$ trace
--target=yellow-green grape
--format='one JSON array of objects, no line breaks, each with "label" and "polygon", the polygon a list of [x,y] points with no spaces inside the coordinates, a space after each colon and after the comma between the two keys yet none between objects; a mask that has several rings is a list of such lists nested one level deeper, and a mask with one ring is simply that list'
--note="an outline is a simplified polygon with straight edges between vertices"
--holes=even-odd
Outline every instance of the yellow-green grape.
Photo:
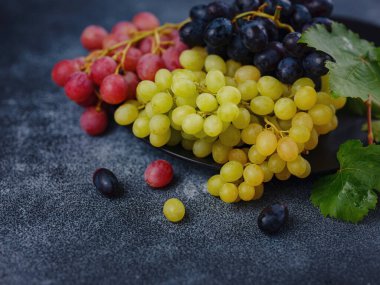
[{"label": "yellow-green grape", "polygon": [[138,101],[145,104],[149,102],[153,97],[153,96],[159,92],[159,88],[158,87],[154,82],[146,80],[144,80],[139,83],[136,89],[136,96]]},{"label": "yellow-green grape", "polygon": [[226,183],[220,188],[219,193],[219,195],[221,200],[226,203],[233,203],[237,200],[239,193],[238,189],[236,185],[232,183]]},{"label": "yellow-green grape", "polygon": [[208,180],[207,185],[207,189],[208,191],[212,196],[219,197],[219,192],[222,187],[225,183],[221,177],[220,175],[214,175]]},{"label": "yellow-green grape", "polygon": [[186,69],[194,71],[201,71],[203,68],[205,61],[204,56],[203,58],[202,54],[195,50],[186,50],[181,53],[179,60],[181,65]]},{"label": "yellow-green grape", "polygon": [[241,66],[241,64],[240,63],[233,60],[227,60],[226,63],[227,71],[226,75],[230,77],[234,77],[234,76],[236,72]]},{"label": "yellow-green grape", "polygon": [[239,108],[239,114],[237,118],[232,121],[232,123],[236,128],[240,129],[244,129],[248,127],[250,123],[250,118],[251,120],[250,114],[248,110],[244,108]]},{"label": "yellow-green grape", "polygon": [[263,163],[266,159],[268,157],[264,156],[258,152],[256,147],[254,144],[249,150],[248,154],[248,158],[250,162],[255,164],[259,164]]},{"label": "yellow-green grape", "polygon": [[175,102],[177,106],[186,106],[184,105],[190,106],[194,108],[196,107],[196,100],[197,96],[193,96],[191,97],[186,97],[188,98],[181,97],[177,97],[175,98]]},{"label": "yellow-green grape", "polygon": [[133,134],[137,137],[140,138],[144,138],[148,136],[149,136],[150,132],[150,126],[149,128],[150,119],[146,117],[139,117],[141,118],[137,118],[134,123],[132,129]]},{"label": "yellow-green grape", "polygon": [[263,116],[267,115],[273,112],[274,108],[274,102],[270,97],[262,96],[257,96],[251,100],[250,106],[251,110],[253,113],[258,115]]},{"label": "yellow-green grape", "polygon": [[201,83],[202,82],[206,79],[206,73],[203,71],[193,71],[193,73],[195,77],[195,82]]},{"label": "yellow-green grape", "polygon": [[218,70],[211,70],[213,71],[208,72],[206,76],[205,83],[208,90],[213,93],[217,93],[219,90],[220,89],[226,85],[225,78],[222,72]]},{"label": "yellow-green grape", "polygon": [[181,125],[177,125],[173,120],[173,110],[171,110],[168,114],[168,116],[170,120],[171,126],[174,130],[181,131],[182,131],[182,129]]},{"label": "yellow-green grape", "polygon": [[203,130],[204,120],[200,115],[196,114],[190,114],[185,117],[182,123],[182,128],[185,133],[192,135],[194,135]]},{"label": "yellow-green grape", "polygon": [[182,147],[186,150],[191,151],[193,148],[193,146],[195,142],[194,140],[183,139],[181,142]]},{"label": "yellow-green grape", "polygon": [[153,111],[157,114],[162,114],[166,113],[170,111],[173,105],[173,99],[171,95],[169,93],[165,92],[162,92],[157,94],[152,98],[151,102]]},{"label": "yellow-green grape", "polygon": [[216,97],[219,104],[231,103],[236,104],[236,105],[240,103],[241,99],[241,94],[239,90],[235,87],[229,86],[224,86],[218,90]]},{"label": "yellow-green grape", "polygon": [[296,159],[296,160],[289,162],[287,162],[287,168],[291,174],[295,175],[296,176],[300,176],[305,173],[305,172],[307,168],[306,162],[304,158],[301,158],[303,157],[299,155]]},{"label": "yellow-green grape", "polygon": [[238,187],[239,195],[240,199],[244,201],[252,201],[255,195],[255,187],[252,186],[245,182],[242,182]]},{"label": "yellow-green grape", "polygon": [[268,162],[266,161],[264,162],[260,165],[260,166],[264,174],[264,182],[268,182],[271,181],[274,175],[274,173],[269,169]]},{"label": "yellow-green grape", "polygon": [[127,125],[132,124],[138,117],[138,113],[139,113],[138,109],[135,105],[127,103],[118,107],[114,114],[114,118],[117,124],[124,126]]},{"label": "yellow-green grape", "polygon": [[194,82],[195,80],[196,82],[196,77],[194,73],[190,70],[184,69],[177,69],[172,72],[172,82],[174,82],[180,79],[186,79]]},{"label": "yellow-green grape", "polygon": [[291,92],[292,94],[296,94],[297,91],[302,87],[308,86],[314,88],[315,88],[315,84],[313,80],[309,78],[305,77],[303,78],[301,78],[294,82],[291,88]]},{"label": "yellow-green grape", "polygon": [[313,129],[314,125],[312,117],[307,113],[303,112],[298,112],[292,119],[291,123],[292,127],[302,126],[308,128],[310,132]]},{"label": "yellow-green grape", "polygon": [[291,127],[291,120],[278,120],[278,124],[281,129],[281,130],[288,131]]},{"label": "yellow-green grape", "polygon": [[336,115],[334,115],[332,121],[330,122],[331,126],[331,131],[335,131],[333,130],[337,129],[339,121],[338,123],[338,119]]},{"label": "yellow-green grape", "polygon": [[215,115],[210,115],[212,116],[209,116],[205,119],[203,127],[203,132],[204,130],[205,134],[211,137],[216,137],[220,135],[222,133],[223,129],[223,124],[219,117]]},{"label": "yellow-green grape", "polygon": [[254,201],[257,200],[261,199],[262,195],[263,197],[264,191],[264,186],[262,183],[261,185],[255,186],[255,195],[253,199]]},{"label": "yellow-green grape", "polygon": [[192,50],[197,52],[204,58],[206,58],[208,54],[206,48],[199,46],[195,46],[197,47],[193,47]]},{"label": "yellow-green grape", "polygon": [[238,85],[238,88],[241,94],[241,99],[244,101],[249,101],[251,100],[258,95],[258,91],[257,82],[253,80],[248,80],[244,82],[243,82]]},{"label": "yellow-green grape", "polygon": [[247,154],[241,149],[236,148],[238,149],[233,149],[229,152],[228,159],[230,161],[235,161],[239,162],[243,165],[245,165],[248,161]]},{"label": "yellow-green grape", "polygon": [[251,164],[246,167],[245,168],[243,173],[244,179],[245,182],[252,186],[257,186],[263,183],[264,179],[264,173],[260,166],[255,164]]},{"label": "yellow-green grape", "polygon": [[332,129],[332,124],[330,121],[328,124],[319,126],[315,126],[315,129],[319,135],[324,135],[329,133]]},{"label": "yellow-green grape", "polygon": [[161,69],[156,73],[155,78],[155,82],[157,86],[161,91],[165,91],[171,88],[172,82],[172,74],[169,70],[165,69]]},{"label": "yellow-green grape", "polygon": [[274,108],[274,112],[277,117],[282,120],[289,120],[293,118],[297,111],[297,109],[296,105],[292,99],[288,98],[281,98],[275,103]]},{"label": "yellow-green grape", "polygon": [[286,162],[276,153],[269,158],[268,163],[268,167],[271,172],[276,173],[280,173],[284,170],[286,166]]},{"label": "yellow-green grape", "polygon": [[239,109],[237,105],[232,103],[224,103],[226,104],[222,104],[218,109],[217,114],[220,119],[224,122],[229,123],[236,119],[239,115]]},{"label": "yellow-green grape", "polygon": [[313,130],[311,132],[309,141],[305,143],[304,148],[305,146],[305,149],[310,151],[311,150],[315,149],[317,147],[319,140],[319,136],[317,131],[313,128]]},{"label": "yellow-green grape", "polygon": [[258,134],[258,135],[256,139],[256,147],[259,153],[265,156],[269,156],[274,153],[277,147],[277,138],[275,134],[271,131],[269,130],[265,130]]},{"label": "yellow-green grape", "polygon": [[162,135],[166,133],[170,128],[170,120],[167,115],[159,114],[157,115],[155,115],[151,118],[149,126],[150,128],[150,132],[157,135]]},{"label": "yellow-green grape", "polygon": [[212,147],[212,154],[214,161],[220,164],[225,164],[227,161],[228,163],[228,155],[232,148],[221,143],[219,139],[218,141],[215,142]]},{"label": "yellow-green grape", "polygon": [[301,154],[305,149],[305,144],[303,143],[297,143],[298,149],[299,150],[299,154]]},{"label": "yellow-green grape", "polygon": [[303,144],[309,141],[311,133],[311,132],[307,127],[303,126],[294,126],[290,128],[289,133],[289,137],[291,138],[297,143]]},{"label": "yellow-green grape", "polygon": [[311,171],[311,167],[310,163],[306,160],[305,161],[306,165],[306,169],[304,173],[301,175],[297,177],[303,179],[308,177],[309,175],[310,177]]},{"label": "yellow-green grape", "polygon": [[187,79],[183,79],[181,78],[175,81],[173,80],[171,88],[173,92],[176,96],[187,98],[192,97],[197,95],[197,89],[195,83],[192,81]]},{"label": "yellow-green grape", "polygon": [[342,109],[345,105],[347,101],[347,98],[345,97],[340,97],[336,98],[332,98],[332,103],[337,110],[338,110]]},{"label": "yellow-green grape", "polygon": [[259,93],[263,96],[269,97],[270,98],[274,100],[276,100],[280,98],[284,91],[282,83],[277,79],[271,76],[262,76],[258,81],[257,86]]},{"label": "yellow-green grape", "polygon": [[174,123],[179,126],[182,126],[183,121],[185,118],[186,117],[191,114],[195,114],[196,112],[196,111],[193,107],[185,105],[183,106],[181,106],[174,109],[171,117]]},{"label": "yellow-green grape", "polygon": [[170,222],[174,222],[175,223],[180,221],[184,218],[185,214],[185,207],[184,205],[179,199],[175,198],[171,198],[165,202],[163,208],[163,212],[165,216]]},{"label": "yellow-green grape", "polygon": [[144,117],[148,118],[148,117],[147,113],[145,109],[144,109],[140,111],[138,117],[139,118]]},{"label": "yellow-green grape", "polygon": [[153,134],[152,132],[149,136],[149,139],[152,146],[157,147],[161,147],[167,144],[169,141],[171,137],[171,132],[170,128],[167,132],[161,135]]},{"label": "yellow-green grape", "polygon": [[241,138],[241,134],[240,130],[236,128],[232,125],[230,125],[226,130],[219,135],[219,138],[220,140],[224,145],[232,147],[238,145],[240,142]]},{"label": "yellow-green grape", "polygon": [[223,166],[220,171],[220,174],[222,178],[225,182],[234,182],[240,179],[243,175],[243,166],[240,162],[234,161],[230,161],[223,165]]},{"label": "yellow-green grape", "polygon": [[176,130],[171,129],[173,130],[171,130],[171,135],[169,140],[167,144],[169,146],[175,146],[182,142],[182,136],[180,131]]},{"label": "yellow-green grape", "polygon": [[262,132],[263,128],[262,126],[256,123],[252,123],[244,129],[242,130],[241,134],[241,138],[243,142],[249,145],[253,145],[256,144],[256,139],[258,135],[258,134]]},{"label": "yellow-green grape", "polygon": [[202,130],[193,136],[197,137],[195,138],[202,139],[207,137],[207,134]]},{"label": "yellow-green grape", "polygon": [[219,71],[223,73],[224,74],[226,74],[227,70],[227,66],[225,62],[220,56],[216,55],[208,55],[205,60],[204,67],[205,65],[205,69],[207,72],[214,71]]},{"label": "yellow-green grape", "polygon": [[227,76],[225,76],[225,78],[226,86],[237,87],[237,84],[235,80],[234,79],[234,78]]},{"label": "yellow-green grape", "polygon": [[306,111],[306,110],[310,110],[317,102],[317,93],[314,88],[313,88],[309,86],[305,86],[300,88],[299,88],[294,97],[294,101],[298,109]]},{"label": "yellow-green grape", "polygon": [[288,180],[291,176],[291,174],[287,168],[285,167],[283,171],[279,173],[276,173],[275,176],[278,180],[283,181],[284,181]]},{"label": "yellow-green grape", "polygon": [[210,143],[202,139],[195,141],[195,142],[193,146],[193,153],[196,157],[201,158],[207,157],[207,156],[211,154],[212,150],[212,143]]},{"label": "yellow-green grape", "polygon": [[226,131],[227,129],[231,124],[230,122],[223,122],[222,120],[223,124],[223,128],[222,132]]},{"label": "yellow-green grape", "polygon": [[324,92],[318,92],[317,95],[317,102],[318,104],[329,105],[333,103],[332,100],[331,96],[328,93]]},{"label": "yellow-green grape", "polygon": [[244,82],[248,80],[253,80],[257,82],[260,79],[261,75],[260,71],[255,66],[249,65],[244,65],[246,66],[242,66],[236,70],[234,77],[236,82],[239,84]]},{"label": "yellow-green grape", "polygon": [[200,111],[207,112],[212,112],[218,109],[218,103],[216,99],[212,94],[207,93],[203,93],[198,96],[197,95],[196,104]]},{"label": "yellow-green grape", "polygon": [[318,126],[327,124],[332,120],[333,116],[333,112],[330,107],[327,106],[322,104],[318,104],[313,107],[313,108],[309,110],[309,113],[312,118],[314,125],[316,125]]},{"label": "yellow-green grape", "polygon": [[152,117],[157,114],[153,111],[152,104],[150,102],[146,104],[145,107],[146,114],[148,118],[152,118]]},{"label": "yellow-green grape", "polygon": [[296,160],[298,156],[299,153],[298,146],[292,138],[288,137],[283,137],[285,138],[282,138],[278,141],[277,152],[281,159],[287,162]]}]

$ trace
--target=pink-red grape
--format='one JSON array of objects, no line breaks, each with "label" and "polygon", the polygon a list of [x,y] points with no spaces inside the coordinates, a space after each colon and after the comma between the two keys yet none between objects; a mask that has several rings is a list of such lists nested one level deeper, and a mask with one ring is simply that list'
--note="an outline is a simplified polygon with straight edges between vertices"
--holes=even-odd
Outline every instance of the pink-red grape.
[{"label": "pink-red grape", "polygon": [[89,25],[91,26],[86,27],[82,33],[81,38],[81,42],[84,48],[85,48],[91,51],[92,50],[101,49],[103,45],[103,41],[104,39],[108,34],[106,30],[103,27],[94,25]]},{"label": "pink-red grape", "polygon": [[162,58],[167,69],[171,71],[181,68],[181,65],[179,59],[181,52],[178,50],[173,46],[163,52],[162,57]]},{"label": "pink-red grape", "polygon": [[80,71],[80,63],[75,60],[63,60],[59,62],[53,67],[53,69],[51,75],[53,81],[59,86],[63,87],[67,83],[71,76],[73,74],[78,71]]},{"label": "pink-red grape", "polygon": [[114,73],[117,67],[117,63],[110,57],[104,57],[99,59],[98,59],[92,64],[90,72],[90,77],[95,84],[100,85],[105,77],[109,75]]},{"label": "pink-red grape", "polygon": [[164,68],[165,66],[164,62],[159,55],[153,54],[144,54],[139,60],[137,66],[137,73],[140,79],[143,80],[149,80],[154,81],[155,75],[158,70]]},{"label": "pink-red grape", "polygon": [[140,51],[144,54],[150,53],[152,50],[153,42],[154,40],[152,36],[149,36],[140,41],[139,46]]},{"label": "pink-red grape", "polygon": [[79,104],[80,104],[87,101],[93,95],[94,91],[94,87],[92,82],[87,74],[83,72],[77,72],[73,74],[65,85],[64,89],[67,96],[72,100]]},{"label": "pink-red grape", "polygon": [[135,99],[136,97],[136,89],[139,82],[139,80],[137,76],[134,72],[128,71],[126,71],[124,76],[123,76],[125,80],[128,87],[127,89],[128,89],[127,99]]},{"label": "pink-red grape", "polygon": [[173,170],[172,165],[168,162],[164,160],[157,160],[149,164],[144,174],[144,176],[146,183],[150,186],[154,188],[161,188],[166,186],[172,181],[174,173]]},{"label": "pink-red grape", "polygon": [[92,136],[94,136],[102,134],[106,129],[108,125],[108,118],[107,113],[103,110],[99,110],[98,111],[96,107],[90,107],[85,110],[81,116],[80,121],[81,128],[88,134]]},{"label": "pink-red grape", "polygon": [[140,30],[151,30],[156,28],[160,26],[160,23],[157,17],[153,14],[149,12],[140,12],[134,16],[132,21],[135,26]]},{"label": "pink-red grape", "polygon": [[118,34],[130,36],[134,33],[138,31],[138,30],[134,24],[130,22],[126,21],[121,21],[114,25],[112,29],[112,34],[118,35]]},{"label": "pink-red grape", "polygon": [[126,57],[123,66],[125,71],[136,71],[137,64],[139,60],[142,55],[142,52],[138,49],[134,47],[130,47],[126,55]]},{"label": "pink-red grape", "polygon": [[128,92],[128,88],[127,84],[125,80],[121,75],[117,74],[112,74],[105,77],[100,87],[100,93],[102,98],[105,102],[113,105],[121,103],[127,99]]}]

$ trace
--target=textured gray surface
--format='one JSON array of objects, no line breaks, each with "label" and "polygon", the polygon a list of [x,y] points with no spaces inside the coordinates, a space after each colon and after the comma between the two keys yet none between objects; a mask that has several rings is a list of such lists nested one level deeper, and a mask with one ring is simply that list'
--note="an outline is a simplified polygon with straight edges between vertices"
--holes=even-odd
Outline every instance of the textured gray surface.
[{"label": "textured gray surface", "polygon": [[[0,1],[1,57],[0,84],[0,284],[219,284],[223,283],[272,284],[377,284],[380,277],[379,267],[380,257],[380,210],[373,211],[360,225],[350,225],[322,217],[309,201],[312,178],[302,183],[296,180],[268,185],[265,197],[257,203],[233,205],[227,205],[205,194],[204,183],[211,173],[207,170],[168,156],[140,142],[123,129],[114,127],[103,137],[91,138],[83,134],[78,124],[81,109],[68,101],[61,90],[50,83],[50,69],[57,60],[83,54],[78,39],[81,29],[89,23],[98,23],[109,27],[115,22],[143,9],[150,9],[167,21],[177,21],[185,17],[191,1],[84,1],[35,0],[31,1]],[[285,231],[274,237],[267,237],[258,230],[256,220],[259,210],[276,199],[289,205],[291,220]],[[172,161],[176,175],[175,181],[168,189],[153,191],[145,185],[142,174],[147,164],[158,157]],[[122,198],[109,200],[98,195],[91,184],[91,174],[97,167],[106,167],[113,170],[125,187],[126,193]],[[336,1],[338,13],[379,22],[380,3],[374,0],[357,2],[340,0]],[[161,213],[163,203],[169,197],[178,197],[185,203],[188,213],[181,224],[169,224]]]}]

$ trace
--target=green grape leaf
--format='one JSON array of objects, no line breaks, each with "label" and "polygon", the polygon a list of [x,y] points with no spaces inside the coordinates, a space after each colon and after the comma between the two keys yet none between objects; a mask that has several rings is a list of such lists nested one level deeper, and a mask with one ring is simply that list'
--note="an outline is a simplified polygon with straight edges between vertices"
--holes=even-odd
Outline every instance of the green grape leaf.
[{"label": "green grape leaf", "polygon": [[350,140],[340,146],[337,157],[340,164],[340,168],[337,173],[320,178],[314,183],[311,198],[312,203],[319,208],[323,215],[332,217],[346,221],[356,223],[364,218],[370,209],[374,209],[377,203],[377,195],[374,190],[380,191],[380,145],[371,145],[364,148],[360,140]]},{"label": "green grape leaf", "polygon": [[375,102],[380,102],[380,50],[372,43],[362,39],[356,34],[348,29],[342,24],[334,22],[330,33],[324,25],[317,25],[304,32],[300,40],[301,43],[305,43],[310,46],[327,53],[333,57],[336,62],[327,62],[326,66],[329,70],[329,78],[330,87],[333,93],[338,96],[356,98],[360,98],[365,101],[371,96]]},{"label": "green grape leaf", "polygon": [[[378,120],[372,122],[372,127],[374,138],[376,142],[380,142],[380,121]],[[362,131],[368,131],[368,125],[367,123],[362,126]]]}]

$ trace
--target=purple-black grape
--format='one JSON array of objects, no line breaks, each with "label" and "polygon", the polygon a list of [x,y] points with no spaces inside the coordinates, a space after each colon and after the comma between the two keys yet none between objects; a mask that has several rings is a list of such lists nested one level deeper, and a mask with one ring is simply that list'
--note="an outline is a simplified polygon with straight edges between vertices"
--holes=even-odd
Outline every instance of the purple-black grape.
[{"label": "purple-black grape", "polygon": [[268,44],[268,48],[273,48],[277,50],[281,56],[282,57],[284,57],[286,54],[286,50],[283,44],[283,43],[277,41],[273,41]]},{"label": "purple-black grape", "polygon": [[207,5],[199,4],[201,5],[197,5],[191,8],[190,13],[190,18],[193,20],[202,21],[207,22],[208,20]]},{"label": "purple-black grape", "polygon": [[97,169],[93,175],[93,183],[98,191],[103,194],[107,196],[112,196],[119,195],[121,191],[120,185],[117,178],[116,177],[110,170],[103,168],[99,169]]},{"label": "purple-black grape", "polygon": [[290,57],[288,57],[281,60],[277,67],[276,74],[277,78],[282,82],[286,84],[292,84],[297,80],[303,76],[303,69],[302,65],[298,59]]},{"label": "purple-black grape", "polygon": [[300,58],[304,56],[306,53],[310,51],[310,48],[305,44],[298,43],[299,39],[301,38],[301,34],[297,32],[287,34],[283,40],[283,42],[284,46],[289,54],[294,57]]},{"label": "purple-black grape", "polygon": [[307,55],[303,60],[303,67],[305,71],[306,74],[312,77],[320,77],[328,73],[328,68],[325,67],[326,60],[327,61],[332,61],[332,58],[327,54],[318,50]]},{"label": "purple-black grape", "polygon": [[255,52],[259,52],[265,49],[268,43],[268,35],[266,31],[266,30],[259,26],[258,26],[251,22],[246,24],[241,28],[240,33],[242,40],[244,44],[250,51]]},{"label": "purple-black grape", "polygon": [[264,232],[268,234],[274,234],[276,233],[284,226],[288,219],[288,215],[289,215],[287,206],[277,203],[263,209],[259,215],[258,218],[258,227]]},{"label": "purple-black grape", "polygon": [[246,25],[258,26],[259,27],[263,29],[267,32],[269,42],[270,41],[276,41],[278,38],[278,33],[279,35],[278,29],[275,23],[270,19],[258,17],[251,21],[245,23],[241,28],[242,28]]},{"label": "purple-black grape", "polygon": [[207,10],[208,18],[211,20],[218,18],[231,18],[232,16],[232,10],[230,6],[226,2],[222,1],[216,1],[209,4],[208,3]]},{"label": "purple-black grape", "polygon": [[228,57],[243,64],[251,64],[253,59],[253,54],[250,50],[246,48],[240,36],[241,35],[235,35],[232,40],[228,47],[227,51]]},{"label": "purple-black grape", "polygon": [[233,26],[231,22],[231,21],[226,18],[218,18],[216,19],[215,19],[209,24],[205,30],[204,35],[204,41],[205,41],[207,45],[214,47],[224,46],[224,45],[228,44],[233,34]]},{"label": "purple-black grape", "polygon": [[267,6],[264,11],[269,14],[274,15],[277,6],[281,6],[282,8],[281,14],[281,18],[286,18],[291,16],[294,8],[292,4],[289,0],[266,0],[263,2],[267,4]]},{"label": "purple-black grape", "polygon": [[263,51],[259,53],[256,53],[254,57],[254,65],[260,70],[262,74],[268,74],[272,72],[273,71],[275,71],[278,64],[281,59],[282,58],[280,53],[274,48],[268,48]]},{"label": "purple-black grape", "polygon": [[327,29],[327,30],[331,32],[333,21],[331,19],[323,17],[319,17],[312,19],[310,22],[303,26],[302,30],[303,32],[305,31],[312,26],[319,24],[324,25]]},{"label": "purple-black grape", "polygon": [[313,17],[330,17],[332,13],[334,7],[333,2],[332,0],[300,0],[299,3],[307,7]]},{"label": "purple-black grape", "polygon": [[187,45],[191,47],[198,46],[204,46],[205,44],[203,38],[204,31],[205,27],[205,23],[200,21],[191,21],[183,26],[180,30],[180,37],[182,41],[183,42]]},{"label": "purple-black grape", "polygon": [[294,12],[291,18],[291,22],[292,26],[296,28],[297,30],[301,30],[303,26],[312,20],[312,17],[309,11],[305,6],[298,4],[297,3],[294,7]]},{"label": "purple-black grape", "polygon": [[235,10],[239,13],[256,10],[261,4],[261,1],[259,0],[235,0],[234,4]]}]

